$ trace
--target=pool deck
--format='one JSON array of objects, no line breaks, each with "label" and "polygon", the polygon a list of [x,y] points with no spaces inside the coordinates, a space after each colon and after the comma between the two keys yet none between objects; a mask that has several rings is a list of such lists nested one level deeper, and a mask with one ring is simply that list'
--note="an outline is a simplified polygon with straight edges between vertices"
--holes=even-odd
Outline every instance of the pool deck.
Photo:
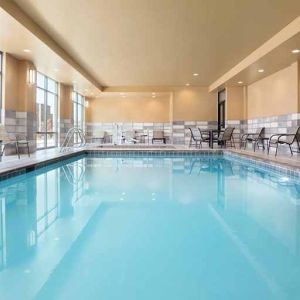
[{"label": "pool deck", "polygon": [[[220,152],[220,148],[213,149],[205,148],[200,149],[190,148],[186,146],[156,146],[128,145],[127,147],[113,146],[107,146],[103,147],[95,146],[87,146],[79,148],[73,148],[61,153],[59,148],[48,149],[44,150],[38,150],[29,157],[24,154],[19,160],[16,155],[4,156],[0,164],[0,175],[4,176],[7,174],[15,175],[13,173],[33,167],[44,165],[50,162],[56,161],[70,157],[86,151],[106,152],[123,152],[130,153],[131,151],[146,152],[160,152],[169,151],[177,153],[196,153],[215,153]],[[260,150],[256,152],[252,150],[230,149],[226,149],[223,151],[234,153],[243,156],[243,157],[258,160],[267,163],[279,165],[282,167],[289,168],[299,172],[300,170],[300,155],[297,154],[292,157],[288,154],[280,153],[276,158],[273,152],[269,154]]]}]

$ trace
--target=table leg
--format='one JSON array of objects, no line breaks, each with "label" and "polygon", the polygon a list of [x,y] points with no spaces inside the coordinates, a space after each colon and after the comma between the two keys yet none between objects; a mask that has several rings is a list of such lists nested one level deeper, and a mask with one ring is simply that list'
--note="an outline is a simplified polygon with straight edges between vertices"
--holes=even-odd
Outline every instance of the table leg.
[{"label": "table leg", "polygon": [[209,131],[209,147],[212,148],[213,148],[213,132],[211,131]]}]

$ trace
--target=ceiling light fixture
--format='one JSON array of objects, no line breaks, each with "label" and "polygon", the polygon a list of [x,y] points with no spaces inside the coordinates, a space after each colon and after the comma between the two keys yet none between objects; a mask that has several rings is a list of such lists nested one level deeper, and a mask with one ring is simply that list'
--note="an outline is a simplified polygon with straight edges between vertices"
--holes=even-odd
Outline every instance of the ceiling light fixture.
[{"label": "ceiling light fixture", "polygon": [[238,84],[243,84],[243,81],[238,81]]},{"label": "ceiling light fixture", "polygon": [[23,52],[28,53],[32,52],[31,51],[30,49],[23,49]]},{"label": "ceiling light fixture", "polygon": [[300,49],[295,49],[291,51],[293,54],[297,54],[300,53]]},{"label": "ceiling light fixture", "polygon": [[187,83],[184,85],[189,86],[190,86],[190,83]]},{"label": "ceiling light fixture", "polygon": [[193,76],[195,76],[195,77],[200,75],[198,73],[194,73]]},{"label": "ceiling light fixture", "polygon": [[259,73],[263,73],[264,71],[264,69],[259,69],[258,71]]}]

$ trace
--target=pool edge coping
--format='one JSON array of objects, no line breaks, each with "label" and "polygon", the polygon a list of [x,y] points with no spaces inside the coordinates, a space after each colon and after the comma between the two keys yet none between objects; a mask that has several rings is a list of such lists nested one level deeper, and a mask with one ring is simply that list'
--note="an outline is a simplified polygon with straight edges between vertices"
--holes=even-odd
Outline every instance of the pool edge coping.
[{"label": "pool edge coping", "polygon": [[0,181],[26,173],[64,160],[85,154],[93,154],[97,155],[101,154],[105,157],[110,156],[118,157],[124,155],[142,155],[147,154],[156,157],[167,155],[174,157],[182,155],[191,155],[196,156],[200,154],[205,155],[221,155],[244,161],[246,160],[255,166],[285,174],[289,176],[300,178],[300,167],[295,166],[288,164],[288,162],[275,161],[271,159],[262,158],[246,153],[236,152],[230,149],[167,149],[163,148],[159,149],[105,149],[85,148],[77,151],[57,153],[54,157],[35,159],[31,162],[26,162],[17,166],[12,166],[2,170],[0,170]]}]

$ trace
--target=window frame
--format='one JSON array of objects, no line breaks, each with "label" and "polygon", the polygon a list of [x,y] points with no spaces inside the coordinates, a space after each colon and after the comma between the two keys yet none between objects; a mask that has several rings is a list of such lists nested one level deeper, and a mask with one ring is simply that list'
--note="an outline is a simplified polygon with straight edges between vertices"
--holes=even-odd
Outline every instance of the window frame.
[{"label": "window frame", "polygon": [[[45,108],[47,107],[48,101],[48,93],[54,96],[54,106],[55,114],[54,112],[55,118],[53,125],[54,131],[49,131],[47,130],[47,126],[45,126],[44,131],[37,131],[37,134],[42,135],[44,135],[44,143],[43,147],[37,147],[38,150],[54,148],[58,146],[58,102],[59,96],[58,94],[59,84],[57,81],[50,77],[42,73],[37,71],[37,79],[40,74],[44,77],[44,82],[43,87],[39,86],[37,81],[36,85],[36,89],[39,90],[43,91],[44,95],[44,102]],[[55,137],[55,141],[53,146],[48,146],[48,135],[52,133]],[[48,80],[52,80],[55,84],[55,92],[52,91],[48,89]],[[44,109],[44,121],[46,124],[47,120],[47,110],[48,109]],[[36,99],[36,103],[37,105],[37,101]]]},{"label": "window frame", "polygon": [[[84,126],[85,120],[84,121],[85,109],[85,97],[79,93],[74,90],[72,92],[72,100],[73,104],[72,108],[72,112],[74,127],[84,130]],[[79,142],[78,136],[76,133],[74,136],[74,142],[75,144]],[[81,116],[80,125],[79,122],[79,116],[78,111],[79,113],[79,106],[81,109]],[[74,113],[76,109],[76,116]]]}]

